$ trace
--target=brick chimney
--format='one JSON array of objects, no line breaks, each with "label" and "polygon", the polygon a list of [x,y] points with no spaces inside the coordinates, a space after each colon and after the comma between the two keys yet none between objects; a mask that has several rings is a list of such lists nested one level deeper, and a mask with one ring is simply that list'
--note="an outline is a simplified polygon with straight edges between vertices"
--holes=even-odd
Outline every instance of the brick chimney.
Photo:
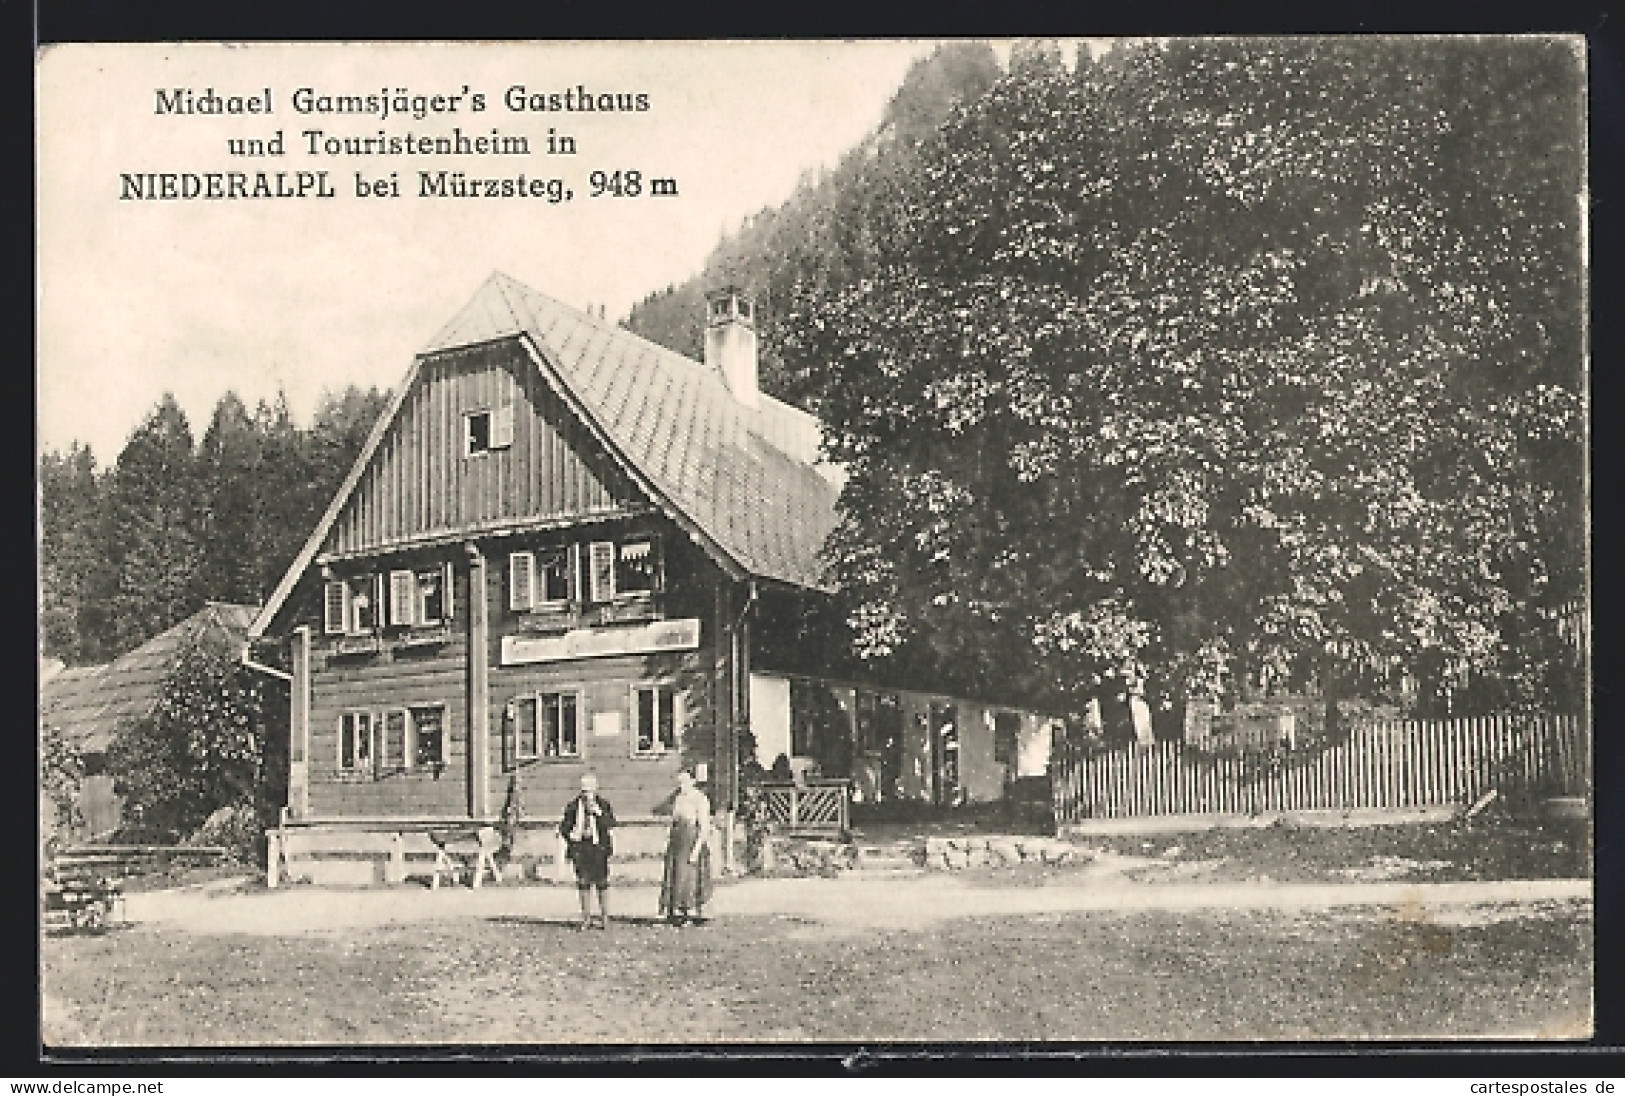
[{"label": "brick chimney", "polygon": [[707,317],[704,354],[705,362],[719,373],[730,392],[740,404],[752,408],[758,407],[758,354],[753,305],[746,292],[737,286],[726,285],[707,293]]}]

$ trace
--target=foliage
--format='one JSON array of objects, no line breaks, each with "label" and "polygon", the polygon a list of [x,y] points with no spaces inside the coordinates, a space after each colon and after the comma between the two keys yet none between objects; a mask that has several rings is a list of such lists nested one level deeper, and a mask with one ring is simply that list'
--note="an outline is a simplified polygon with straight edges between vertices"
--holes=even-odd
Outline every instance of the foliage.
[{"label": "foliage", "polygon": [[41,791],[55,809],[55,824],[58,830],[74,830],[84,824],[78,802],[85,775],[84,763],[80,749],[56,727],[45,727],[42,733],[41,746]]},{"label": "foliage", "polygon": [[96,607],[91,586],[93,570],[99,558],[98,520],[102,510],[103,483],[97,474],[94,453],[75,443],[65,455],[49,452],[41,456],[39,476],[40,504],[40,562],[41,602],[40,638],[43,654],[72,663],[88,662],[96,653],[88,648],[86,636],[94,630],[89,621]]},{"label": "foliage", "polygon": [[219,808],[254,801],[260,776],[261,703],[258,677],[240,665],[231,652],[193,643],[180,654],[164,680],[153,716],[119,728],[109,749],[109,768],[116,773],[115,791],[125,798],[125,810],[134,825],[175,835],[189,834]]},{"label": "foliage", "polygon": [[112,595],[110,631],[114,651],[128,649],[176,624],[202,607],[205,600],[198,583],[199,547],[193,439],[184,411],[167,392],[122,450],[112,474],[107,501],[107,551],[115,586]]},{"label": "foliage", "polygon": [[111,472],[98,473],[91,451],[76,444],[65,454],[44,452],[40,459],[42,653],[76,664],[106,661],[133,648],[212,601],[261,603],[281,578],[345,476],[389,397],[384,391],[352,387],[324,395],[309,430],[294,424],[285,399],[259,404],[251,416],[234,392],[224,394],[195,453],[185,413],[167,394],[132,435]]},{"label": "foliage", "polygon": [[255,863],[263,861],[264,830],[252,802],[241,801],[223,806],[212,812],[186,840],[189,845],[222,847],[228,849],[233,858],[242,863]]},{"label": "foliage", "polygon": [[1136,45],[1069,71],[1042,50],[1029,51],[992,90],[953,114],[887,210],[874,274],[850,285],[805,284],[785,323],[786,359],[822,382],[812,403],[831,428],[827,450],[850,471],[829,556],[865,656],[893,659],[924,651],[964,687],[1008,692],[1014,684],[1077,709],[1088,695],[1121,695],[1143,677],[1148,694],[1224,694],[1243,682],[1321,684],[1330,691],[1408,668],[1442,704],[1463,674],[1504,681],[1500,703],[1562,699],[1552,661],[1534,650],[1539,613],[1583,589],[1580,225],[1581,66],[1570,44],[1552,39],[1459,41],[1225,40]]}]

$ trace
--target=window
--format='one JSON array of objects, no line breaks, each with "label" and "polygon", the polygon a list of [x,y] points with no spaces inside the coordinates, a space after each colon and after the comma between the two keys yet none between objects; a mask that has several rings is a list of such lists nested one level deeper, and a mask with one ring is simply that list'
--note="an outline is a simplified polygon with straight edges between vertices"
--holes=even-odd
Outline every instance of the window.
[{"label": "window", "polygon": [[590,567],[589,580],[591,600],[595,602],[607,602],[613,600],[616,590],[615,545],[611,542],[593,542],[590,546]]},{"label": "window", "polygon": [[375,716],[371,711],[351,711],[342,714],[340,720],[339,749],[339,768],[341,772],[360,773],[371,773],[374,753]]},{"label": "window", "polygon": [[564,604],[575,600],[574,579],[578,549],[576,545],[571,545],[567,548],[555,548],[538,554],[537,592],[543,605]]},{"label": "window", "polygon": [[617,543],[608,541],[593,542],[589,547],[589,598],[596,603],[608,602],[620,597],[646,596],[659,590],[663,581],[658,541],[651,537],[640,537]]},{"label": "window", "polygon": [[417,586],[416,597],[416,623],[425,625],[441,623],[452,619],[452,586],[451,565],[447,563],[444,567],[416,571]]},{"label": "window", "polygon": [[511,706],[510,757],[515,761],[535,760],[541,758],[575,758],[580,756],[579,699],[574,692],[550,692],[518,697]]},{"label": "window", "polygon": [[412,747],[409,756],[409,765],[424,768],[442,766],[446,763],[444,729],[444,707],[439,705],[413,707],[408,710],[412,735]]},{"label": "window", "polygon": [[678,748],[679,705],[674,687],[668,684],[634,687],[633,707],[634,729],[632,748],[634,756],[661,756]]},{"label": "window", "polygon": [[473,456],[493,450],[509,448],[513,445],[514,427],[514,407],[510,404],[491,409],[465,413],[464,456]]},{"label": "window", "polygon": [[409,735],[409,717],[406,709],[393,709],[382,714],[382,729],[377,756],[377,766],[380,770],[403,769],[408,765]]},{"label": "window", "polygon": [[465,456],[473,456],[488,452],[491,448],[491,413],[487,410],[465,414],[465,441],[464,450]]},{"label": "window", "polygon": [[382,575],[362,575],[346,579],[331,580],[326,583],[324,594],[324,631],[328,634],[356,635],[374,631],[378,623],[378,609],[382,596]]},{"label": "window", "polygon": [[617,546],[617,556],[615,574],[615,592],[620,595],[651,594],[658,588],[658,560],[654,542],[651,538],[624,542]]},{"label": "window", "polygon": [[442,767],[445,763],[444,704],[428,704],[374,711],[348,711],[341,714],[339,733],[339,770],[344,773],[376,779],[387,774]]},{"label": "window", "polygon": [[564,606],[575,600],[575,576],[577,569],[578,549],[575,544],[536,551],[517,552],[509,554],[509,604],[512,611],[524,612],[532,609]]},{"label": "window", "polygon": [[993,718],[994,760],[999,763],[1009,764],[1014,761],[1016,754],[1016,746],[1021,720],[1019,713],[1011,712],[997,712]]},{"label": "window", "polygon": [[445,566],[418,570],[402,569],[389,571],[388,592],[388,624],[393,627],[437,625],[450,619],[451,564]]}]

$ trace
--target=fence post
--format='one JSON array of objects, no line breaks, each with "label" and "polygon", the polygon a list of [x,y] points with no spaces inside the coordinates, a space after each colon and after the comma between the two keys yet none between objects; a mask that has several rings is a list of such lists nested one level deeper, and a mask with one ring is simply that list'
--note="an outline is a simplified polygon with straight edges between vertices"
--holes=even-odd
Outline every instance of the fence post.
[{"label": "fence post", "polygon": [[276,830],[267,830],[267,845],[266,885],[268,889],[275,889],[279,883],[282,850],[281,834]]}]

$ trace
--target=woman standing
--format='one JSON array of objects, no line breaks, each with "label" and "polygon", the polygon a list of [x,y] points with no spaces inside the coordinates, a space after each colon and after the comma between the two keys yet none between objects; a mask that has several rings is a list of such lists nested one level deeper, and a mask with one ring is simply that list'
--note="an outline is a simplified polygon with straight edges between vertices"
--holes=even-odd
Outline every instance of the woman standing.
[{"label": "woman standing", "polygon": [[597,889],[600,915],[597,927],[608,930],[607,892],[608,886],[608,862],[613,850],[612,832],[616,820],[608,801],[598,796],[598,782],[595,774],[587,773],[581,777],[580,793],[565,809],[558,831],[567,842],[567,852],[575,870],[581,913],[581,929],[593,927],[590,892]]},{"label": "woman standing", "polygon": [[703,922],[703,907],[711,895],[710,839],[712,833],[710,800],[696,785],[693,776],[685,770],[677,774],[678,791],[673,804],[672,820],[666,851],[659,910],[673,925],[682,925],[692,917],[695,923]]}]

